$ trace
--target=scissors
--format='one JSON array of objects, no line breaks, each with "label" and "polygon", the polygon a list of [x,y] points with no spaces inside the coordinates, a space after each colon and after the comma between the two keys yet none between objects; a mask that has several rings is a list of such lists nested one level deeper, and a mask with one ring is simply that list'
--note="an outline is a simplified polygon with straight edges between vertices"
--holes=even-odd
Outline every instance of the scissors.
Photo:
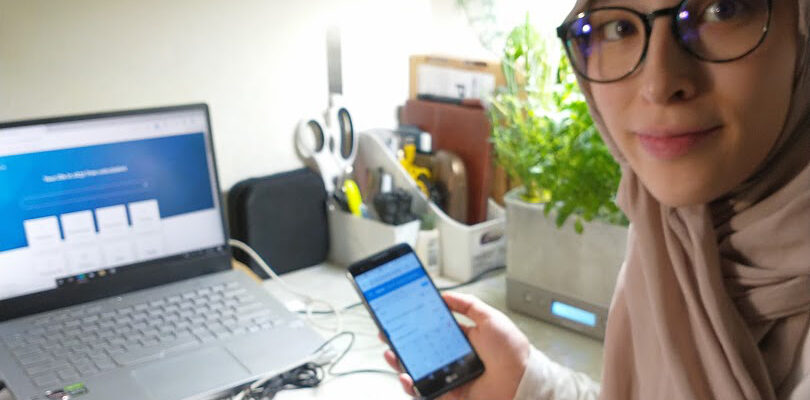
[{"label": "scissors", "polygon": [[315,164],[321,174],[327,193],[332,194],[337,187],[341,187],[344,177],[351,172],[357,149],[357,140],[350,112],[344,106],[332,106],[327,111],[325,120],[318,116],[301,119],[296,131],[296,145],[300,154],[306,159]]}]

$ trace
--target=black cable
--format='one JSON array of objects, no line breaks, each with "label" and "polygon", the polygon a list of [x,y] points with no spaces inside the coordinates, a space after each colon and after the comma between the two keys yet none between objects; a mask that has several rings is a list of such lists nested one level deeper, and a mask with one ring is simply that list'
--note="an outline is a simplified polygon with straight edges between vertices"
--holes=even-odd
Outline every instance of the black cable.
[{"label": "black cable", "polygon": [[322,344],[319,348],[314,351],[314,353],[318,353],[320,351],[332,342],[343,336],[349,336],[350,340],[348,345],[338,357],[328,363],[329,364],[328,373],[333,376],[338,377],[342,377],[355,374],[368,373],[373,373],[391,375],[395,376],[397,375],[394,371],[375,369],[363,369],[340,372],[333,372],[336,366],[352,348],[354,344],[356,336],[355,333],[349,331],[345,331],[337,334]]},{"label": "black cable", "polygon": [[293,390],[317,387],[322,381],[324,376],[324,372],[322,366],[309,362],[272,378],[257,388],[247,390],[244,400],[256,400],[273,399],[277,393],[287,390]]},{"label": "black cable", "polygon": [[328,372],[331,376],[340,377],[363,373],[376,373],[397,376],[395,372],[386,370],[368,369],[355,370],[335,373],[334,368],[346,355],[354,345],[356,335],[352,332],[344,331],[333,336],[316,349],[312,354],[317,354],[331,343],[341,337],[346,336],[350,338],[348,346],[334,360],[321,364],[310,362],[268,380],[260,386],[252,389],[246,389],[244,400],[260,400],[273,399],[276,394],[282,391],[317,387],[325,379],[324,367],[329,365]]},{"label": "black cable", "polygon": [[0,382],[0,392],[1,392],[5,389],[5,385],[1,380]]},{"label": "black cable", "polygon": [[[506,266],[497,266],[485,270],[476,275],[469,280],[459,284],[437,288],[441,292],[450,290],[454,290],[476,283],[488,275],[506,269]],[[315,310],[310,313],[313,315],[329,315],[334,314],[334,311],[328,310]],[[348,305],[340,311],[347,311],[353,308],[359,307],[362,303],[359,302]],[[307,311],[297,311],[301,314],[307,314]]]}]

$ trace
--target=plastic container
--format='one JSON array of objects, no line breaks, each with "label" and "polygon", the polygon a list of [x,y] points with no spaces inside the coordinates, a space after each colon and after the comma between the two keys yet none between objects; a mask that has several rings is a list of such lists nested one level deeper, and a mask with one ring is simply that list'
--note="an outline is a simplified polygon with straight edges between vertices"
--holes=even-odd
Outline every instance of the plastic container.
[{"label": "plastic container", "polygon": [[354,170],[362,174],[366,168],[382,168],[392,175],[395,187],[406,188],[414,197],[413,210],[418,216],[427,212],[435,215],[436,223],[440,235],[441,255],[441,275],[457,281],[465,281],[485,270],[493,267],[505,265],[506,251],[506,241],[505,237],[506,221],[504,209],[491,200],[488,204],[488,220],[471,226],[460,223],[447,216],[439,207],[432,203],[421,193],[412,179],[385,145],[383,138],[393,135],[390,130],[372,130],[359,133],[358,152]]},{"label": "plastic container", "polygon": [[397,226],[388,225],[378,221],[357,216],[343,211],[331,204],[328,208],[328,217],[330,241],[329,261],[337,265],[346,266],[397,244],[407,243],[413,247],[415,245],[421,222],[417,220]]}]

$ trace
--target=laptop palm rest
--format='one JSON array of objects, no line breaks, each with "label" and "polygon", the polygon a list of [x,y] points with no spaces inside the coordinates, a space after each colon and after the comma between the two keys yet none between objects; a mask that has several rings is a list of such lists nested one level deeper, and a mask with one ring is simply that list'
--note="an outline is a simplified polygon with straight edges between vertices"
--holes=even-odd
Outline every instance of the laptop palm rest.
[{"label": "laptop palm rest", "polygon": [[182,399],[197,394],[204,393],[232,385],[245,377],[248,373],[247,369],[243,366],[229,353],[221,347],[211,347],[176,356],[136,368],[132,373],[136,381],[154,400],[167,400]]}]

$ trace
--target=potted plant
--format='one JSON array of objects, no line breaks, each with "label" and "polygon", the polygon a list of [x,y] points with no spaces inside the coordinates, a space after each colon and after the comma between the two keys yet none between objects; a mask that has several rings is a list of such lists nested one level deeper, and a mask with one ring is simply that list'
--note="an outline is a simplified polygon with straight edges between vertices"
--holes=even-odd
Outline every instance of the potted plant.
[{"label": "potted plant", "polygon": [[559,46],[541,36],[526,19],[526,23],[515,28],[507,38],[502,64],[507,84],[494,95],[488,112],[492,127],[492,138],[497,160],[511,178],[523,185],[506,194],[507,222],[507,291],[509,306],[544,318],[548,316],[541,304],[527,304],[526,298],[568,297],[581,308],[598,312],[606,311],[615,285],[616,275],[624,257],[628,221],[614,202],[621,172],[594,125],[570,64]]}]

